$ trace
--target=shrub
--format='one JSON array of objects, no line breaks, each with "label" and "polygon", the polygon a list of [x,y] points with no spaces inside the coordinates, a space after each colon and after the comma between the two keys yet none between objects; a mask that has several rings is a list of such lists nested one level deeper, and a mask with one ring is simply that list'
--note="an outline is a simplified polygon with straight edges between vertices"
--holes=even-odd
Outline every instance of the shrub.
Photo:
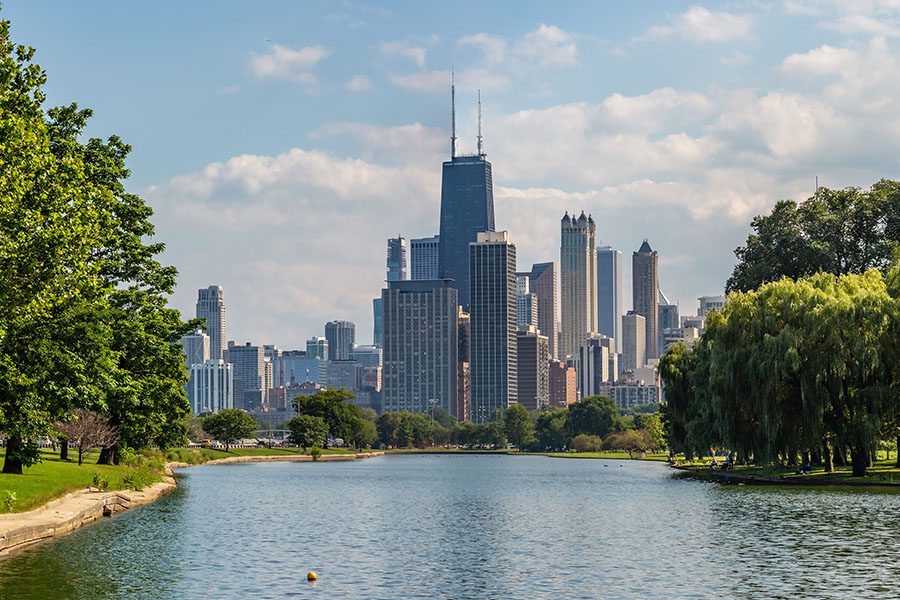
[{"label": "shrub", "polygon": [[99,472],[94,472],[92,478],[92,487],[99,489],[101,491],[106,491],[109,486],[109,481],[103,478]]},{"label": "shrub", "polygon": [[14,506],[17,500],[17,495],[13,492],[7,490],[4,494],[3,501],[3,506],[6,512],[12,512]]},{"label": "shrub", "polygon": [[310,450],[310,454],[312,458],[313,461],[318,461],[320,457],[322,454],[322,450],[317,446],[313,446]]},{"label": "shrub", "polygon": [[602,441],[600,437],[596,435],[583,434],[579,434],[572,440],[571,448],[577,452],[596,452],[600,450],[602,446]]}]

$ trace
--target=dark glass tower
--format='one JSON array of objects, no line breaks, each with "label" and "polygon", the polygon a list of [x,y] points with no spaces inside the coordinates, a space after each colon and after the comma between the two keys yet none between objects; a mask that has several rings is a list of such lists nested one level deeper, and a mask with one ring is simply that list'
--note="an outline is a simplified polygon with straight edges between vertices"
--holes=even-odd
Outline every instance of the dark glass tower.
[{"label": "dark glass tower", "polygon": [[455,108],[455,90],[451,84],[452,133],[451,140],[451,160],[443,163],[442,180],[438,267],[438,277],[453,279],[458,290],[458,302],[468,311],[470,295],[469,274],[469,244],[476,241],[478,232],[495,231],[491,164],[486,159],[483,149],[481,130],[480,93],[478,107],[478,154],[456,156]]}]

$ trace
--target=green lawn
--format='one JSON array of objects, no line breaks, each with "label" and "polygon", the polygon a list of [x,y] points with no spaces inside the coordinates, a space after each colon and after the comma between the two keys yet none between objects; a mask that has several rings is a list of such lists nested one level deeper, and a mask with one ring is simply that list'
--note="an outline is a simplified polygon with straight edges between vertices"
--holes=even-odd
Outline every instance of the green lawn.
[{"label": "green lawn", "polygon": [[593,459],[609,459],[613,460],[622,459],[628,459],[658,461],[668,461],[668,454],[664,453],[647,453],[642,456],[636,453],[631,457],[627,452],[617,451],[602,451],[600,452],[558,452],[544,453],[546,456],[560,458]]},{"label": "green lawn", "polygon": [[[25,470],[23,475],[0,474],[0,513],[28,511],[67,493],[92,486],[94,474],[99,474],[101,479],[108,481],[110,490],[126,489],[129,487],[124,480],[129,475],[133,476],[136,471],[135,467],[97,465],[98,452],[91,452],[86,455],[84,464],[79,467],[76,462],[60,461],[56,452],[42,451],[43,462]],[[12,505],[12,511],[8,510],[4,501],[8,496],[7,492],[14,494],[16,498]],[[141,473],[141,481],[146,483],[147,473]],[[0,461],[6,453],[0,449]],[[70,457],[75,453],[70,450]]]},{"label": "green lawn", "polygon": [[[789,478],[803,480],[815,480],[809,483],[820,482],[824,480],[838,485],[845,482],[895,483],[900,485],[900,469],[896,465],[896,453],[887,454],[881,451],[878,458],[868,470],[869,474],[865,478],[852,477],[852,468],[848,466],[836,466],[833,474],[826,473],[822,467],[814,466],[809,474],[797,475],[798,466],[791,467],[772,465],[768,466],[738,465],[731,471],[737,474],[775,479]],[[687,464],[699,472],[709,471],[709,460],[702,463],[696,462]],[[720,458],[718,463],[724,462]]]}]

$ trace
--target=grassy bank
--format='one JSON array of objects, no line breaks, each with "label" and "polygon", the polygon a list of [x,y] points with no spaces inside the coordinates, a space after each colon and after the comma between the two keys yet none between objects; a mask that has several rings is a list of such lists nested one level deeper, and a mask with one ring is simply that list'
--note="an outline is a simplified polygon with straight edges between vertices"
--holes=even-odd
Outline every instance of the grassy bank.
[{"label": "grassy bank", "polygon": [[664,453],[649,453],[629,455],[627,452],[617,451],[602,451],[598,452],[560,452],[542,453],[547,456],[557,458],[592,459],[629,460],[627,459],[639,460],[660,461],[664,462],[668,460],[668,454]]},{"label": "grassy bank", "polygon": [[[162,475],[163,463],[157,460],[143,459],[131,465],[109,466],[96,464],[98,452],[86,453],[84,464],[80,468],[76,462],[59,461],[57,452],[42,450],[42,462],[25,470],[23,475],[0,474],[0,514],[29,511],[65,494],[99,484],[110,490],[139,489],[158,481]],[[4,456],[4,451],[0,450],[0,462]]]},{"label": "grassy bank", "polygon": [[[303,454],[296,448],[257,448],[234,448],[227,452],[219,449],[199,448],[174,448],[164,452],[152,451],[135,458],[129,465],[108,466],[95,464],[99,455],[97,451],[86,453],[83,465],[79,467],[77,463],[58,460],[58,452],[41,450],[42,462],[25,470],[23,475],[0,475],[0,514],[12,512],[26,512],[71,492],[99,485],[110,491],[144,488],[160,480],[164,473],[165,462],[181,462],[197,466],[212,460],[240,456],[278,456]],[[322,455],[357,453],[353,449],[334,448],[322,450]],[[4,456],[4,451],[0,448],[0,463]]]},{"label": "grassy bank", "polygon": [[[774,465],[766,466],[738,465],[725,472],[736,478],[744,478],[749,481],[756,480],[772,480],[811,485],[852,485],[856,483],[861,483],[885,485],[900,485],[900,468],[896,467],[896,458],[882,458],[873,462],[866,477],[853,477],[851,466],[835,466],[835,473],[827,473],[822,467],[814,466],[809,473],[797,474],[798,467],[785,467]],[[698,464],[694,463],[683,467],[689,472],[706,476],[714,476],[718,471],[712,471],[708,464]]]}]

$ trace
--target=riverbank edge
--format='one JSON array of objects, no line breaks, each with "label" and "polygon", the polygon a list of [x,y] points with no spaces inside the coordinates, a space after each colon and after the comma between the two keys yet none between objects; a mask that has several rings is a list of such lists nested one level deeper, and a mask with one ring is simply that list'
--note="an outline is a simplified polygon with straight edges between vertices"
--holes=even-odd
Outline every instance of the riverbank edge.
[{"label": "riverbank edge", "polygon": [[787,476],[778,478],[762,476],[737,472],[713,471],[707,467],[697,467],[669,465],[674,469],[678,470],[684,476],[707,481],[713,481],[721,483],[734,483],[760,485],[773,485],[809,487],[837,488],[848,487],[883,488],[896,489],[900,488],[900,482],[855,481],[846,479],[837,480],[820,477],[797,477]]},{"label": "riverbank edge", "polygon": [[[172,462],[166,464],[163,479],[141,491],[122,490],[102,492],[94,488],[72,492],[28,512],[0,515],[0,559],[37,543],[62,536],[116,513],[146,505],[172,493],[177,487],[174,470],[188,467],[259,462],[313,462],[311,455],[264,455],[260,456],[240,456],[215,459],[199,464]],[[384,452],[323,455],[319,457],[318,462],[344,461],[383,456]]]}]

